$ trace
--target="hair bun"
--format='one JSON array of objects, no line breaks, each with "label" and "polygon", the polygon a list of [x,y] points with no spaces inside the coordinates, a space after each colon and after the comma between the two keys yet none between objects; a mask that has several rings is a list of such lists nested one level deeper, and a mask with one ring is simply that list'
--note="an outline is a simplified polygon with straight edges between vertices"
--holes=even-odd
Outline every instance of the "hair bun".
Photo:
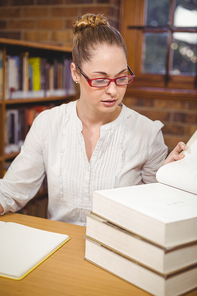
[{"label": "hair bun", "polygon": [[107,18],[106,18],[101,14],[96,14],[98,15],[92,14],[85,14],[82,16],[77,18],[73,25],[73,33],[75,34],[84,29],[92,27],[103,26],[110,26],[109,22],[108,22]]}]

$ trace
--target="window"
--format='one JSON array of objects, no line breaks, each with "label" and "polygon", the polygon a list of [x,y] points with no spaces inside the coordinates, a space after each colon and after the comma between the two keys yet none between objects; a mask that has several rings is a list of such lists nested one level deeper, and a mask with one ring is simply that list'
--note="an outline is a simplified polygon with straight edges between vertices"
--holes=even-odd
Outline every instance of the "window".
[{"label": "window", "polygon": [[[170,64],[169,73],[172,75],[196,75],[197,49],[197,0],[175,0],[172,6],[170,0],[147,0],[146,7],[146,23],[144,37],[143,60],[143,73],[154,73],[165,74],[168,70],[167,64]],[[170,47],[167,46],[170,42]]]},{"label": "window", "polygon": [[[152,81],[154,86],[185,88],[197,89],[197,0],[133,0],[131,1],[125,1],[125,5],[124,10],[130,6],[131,15],[129,19],[129,13],[124,11],[123,30],[123,36],[127,45],[129,44],[128,53],[132,52],[135,58],[132,62],[128,61],[129,64],[135,63],[133,70],[138,81],[150,83]],[[136,41],[134,45],[129,38],[129,37]]]}]

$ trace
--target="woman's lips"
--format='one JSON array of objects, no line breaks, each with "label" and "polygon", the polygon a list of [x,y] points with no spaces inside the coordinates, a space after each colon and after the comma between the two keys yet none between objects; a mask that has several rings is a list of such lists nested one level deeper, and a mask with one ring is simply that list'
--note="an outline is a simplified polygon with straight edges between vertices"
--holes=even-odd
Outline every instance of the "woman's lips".
[{"label": "woman's lips", "polygon": [[115,100],[111,100],[101,101],[103,105],[107,107],[111,107],[115,105],[116,104],[116,100],[114,99]]}]

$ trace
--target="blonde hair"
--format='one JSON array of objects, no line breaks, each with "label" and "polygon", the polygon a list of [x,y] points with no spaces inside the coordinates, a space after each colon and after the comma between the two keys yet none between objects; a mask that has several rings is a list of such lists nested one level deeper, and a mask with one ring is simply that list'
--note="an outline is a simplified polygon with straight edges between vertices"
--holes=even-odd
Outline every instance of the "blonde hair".
[{"label": "blonde hair", "polygon": [[99,44],[118,45],[116,46],[122,47],[127,59],[127,52],[125,44],[123,39],[119,31],[109,24],[108,19],[101,14],[94,15],[96,14],[86,14],[77,18],[73,25],[73,31],[74,35],[73,44],[73,50],[72,52],[73,62],[80,67],[83,62],[90,61],[93,53],[92,49],[96,48],[95,46]]}]

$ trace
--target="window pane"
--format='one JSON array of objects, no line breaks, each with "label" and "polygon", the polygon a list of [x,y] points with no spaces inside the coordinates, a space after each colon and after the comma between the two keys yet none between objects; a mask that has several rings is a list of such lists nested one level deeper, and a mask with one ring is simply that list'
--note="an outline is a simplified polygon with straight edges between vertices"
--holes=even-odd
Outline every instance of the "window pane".
[{"label": "window pane", "polygon": [[159,33],[161,34],[155,33],[146,33],[145,36],[144,48],[143,57],[143,67],[142,71],[145,73],[152,73],[165,74],[166,72],[167,59],[168,39],[168,33]]},{"label": "window pane", "polygon": [[173,59],[171,75],[172,74],[176,75],[183,74],[191,75],[196,73],[197,53],[197,33],[174,33],[173,36],[173,42],[171,46],[173,51]]},{"label": "window pane", "polygon": [[197,0],[176,0],[176,3],[174,17],[174,25],[178,27],[193,27],[197,26]]},{"label": "window pane", "polygon": [[169,21],[170,1],[171,0],[147,0],[146,15],[146,25],[155,27],[160,26],[167,26],[167,25]]}]

